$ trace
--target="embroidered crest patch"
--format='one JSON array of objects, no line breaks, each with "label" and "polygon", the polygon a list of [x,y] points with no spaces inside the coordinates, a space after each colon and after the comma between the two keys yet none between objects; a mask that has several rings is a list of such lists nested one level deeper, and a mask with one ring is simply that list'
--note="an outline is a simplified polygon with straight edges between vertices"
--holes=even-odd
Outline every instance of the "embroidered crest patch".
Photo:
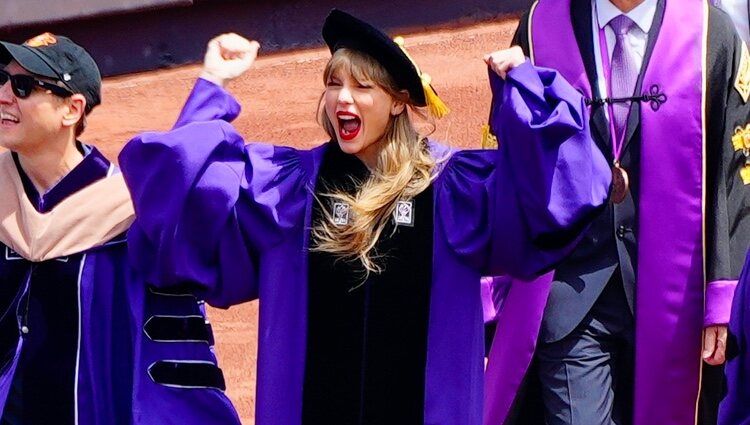
[{"label": "embroidered crest patch", "polygon": [[741,59],[734,86],[746,104],[750,96],[750,54],[748,51],[747,45],[743,42],[742,47]]},{"label": "embroidered crest patch", "polygon": [[8,260],[23,260],[23,257],[10,248],[11,247],[6,246],[5,253],[5,259]]},{"label": "embroidered crest patch", "polygon": [[413,227],[414,225],[414,208],[413,201],[411,200],[409,201],[397,201],[396,208],[394,212],[395,218],[394,216],[395,222],[399,225],[403,225]]},{"label": "embroidered crest patch", "polygon": [[333,202],[333,221],[335,225],[340,226],[349,224],[350,208],[348,204],[341,202]]}]

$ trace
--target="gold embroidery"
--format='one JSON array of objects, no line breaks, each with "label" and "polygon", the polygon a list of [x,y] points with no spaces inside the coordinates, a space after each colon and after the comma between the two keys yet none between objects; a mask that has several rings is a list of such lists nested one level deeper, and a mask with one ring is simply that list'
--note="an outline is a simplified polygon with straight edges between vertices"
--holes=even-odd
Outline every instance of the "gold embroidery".
[{"label": "gold embroidery", "polygon": [[750,96],[750,54],[748,51],[747,45],[743,42],[742,47],[741,59],[734,86],[746,104]]},{"label": "gold embroidery", "polygon": [[749,185],[750,183],[750,165],[745,165],[740,171],[740,175],[742,179],[744,185]]},{"label": "gold embroidery", "polygon": [[735,152],[741,151],[745,158],[745,165],[740,171],[740,176],[744,185],[750,185],[750,124],[747,124],[744,128],[740,126],[736,128],[731,140]]}]

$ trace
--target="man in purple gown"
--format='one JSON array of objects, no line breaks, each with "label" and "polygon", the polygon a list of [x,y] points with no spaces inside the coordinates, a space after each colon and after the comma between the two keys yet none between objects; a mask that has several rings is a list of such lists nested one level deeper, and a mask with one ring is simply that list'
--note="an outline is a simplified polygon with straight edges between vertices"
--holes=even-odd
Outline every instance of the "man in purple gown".
[{"label": "man in purple gown", "polygon": [[95,425],[240,424],[236,412],[222,391],[225,385],[211,349],[211,330],[204,318],[202,305],[187,288],[166,292],[149,287],[129,266],[126,234],[135,214],[120,171],[95,148],[78,141],[89,114],[101,101],[101,78],[97,65],[84,49],[66,37],[46,33],[19,44],[0,42],[0,146],[8,150],[0,154],[0,308],[0,421],[4,425],[27,424]]}]

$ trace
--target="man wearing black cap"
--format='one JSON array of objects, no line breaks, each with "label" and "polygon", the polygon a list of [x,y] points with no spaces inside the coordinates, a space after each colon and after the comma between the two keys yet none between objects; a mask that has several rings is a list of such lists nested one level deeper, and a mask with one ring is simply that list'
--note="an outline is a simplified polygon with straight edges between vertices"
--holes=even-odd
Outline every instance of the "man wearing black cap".
[{"label": "man wearing black cap", "polygon": [[[212,338],[200,304],[190,294],[158,294],[151,291],[129,268],[125,233],[135,217],[130,197],[119,171],[95,148],[78,141],[89,114],[101,100],[101,77],[96,63],[83,48],[65,37],[46,33],[19,44],[0,42],[0,147],[9,150],[0,155],[0,312],[0,424],[171,424],[183,415],[204,423],[239,424],[236,413],[223,392],[223,378],[210,348]],[[175,391],[188,391],[175,398]]]}]

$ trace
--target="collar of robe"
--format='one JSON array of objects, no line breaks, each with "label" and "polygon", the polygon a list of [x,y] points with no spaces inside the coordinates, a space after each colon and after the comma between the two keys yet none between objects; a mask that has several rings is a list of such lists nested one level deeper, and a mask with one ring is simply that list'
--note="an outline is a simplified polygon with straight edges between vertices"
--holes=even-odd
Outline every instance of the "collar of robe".
[{"label": "collar of robe", "polygon": [[41,213],[36,210],[28,198],[10,152],[0,153],[0,237],[0,241],[24,258],[33,262],[38,262],[79,253],[104,244],[127,229],[134,220],[134,211],[130,197],[122,175],[118,173],[99,180],[69,196],[47,213]]}]

